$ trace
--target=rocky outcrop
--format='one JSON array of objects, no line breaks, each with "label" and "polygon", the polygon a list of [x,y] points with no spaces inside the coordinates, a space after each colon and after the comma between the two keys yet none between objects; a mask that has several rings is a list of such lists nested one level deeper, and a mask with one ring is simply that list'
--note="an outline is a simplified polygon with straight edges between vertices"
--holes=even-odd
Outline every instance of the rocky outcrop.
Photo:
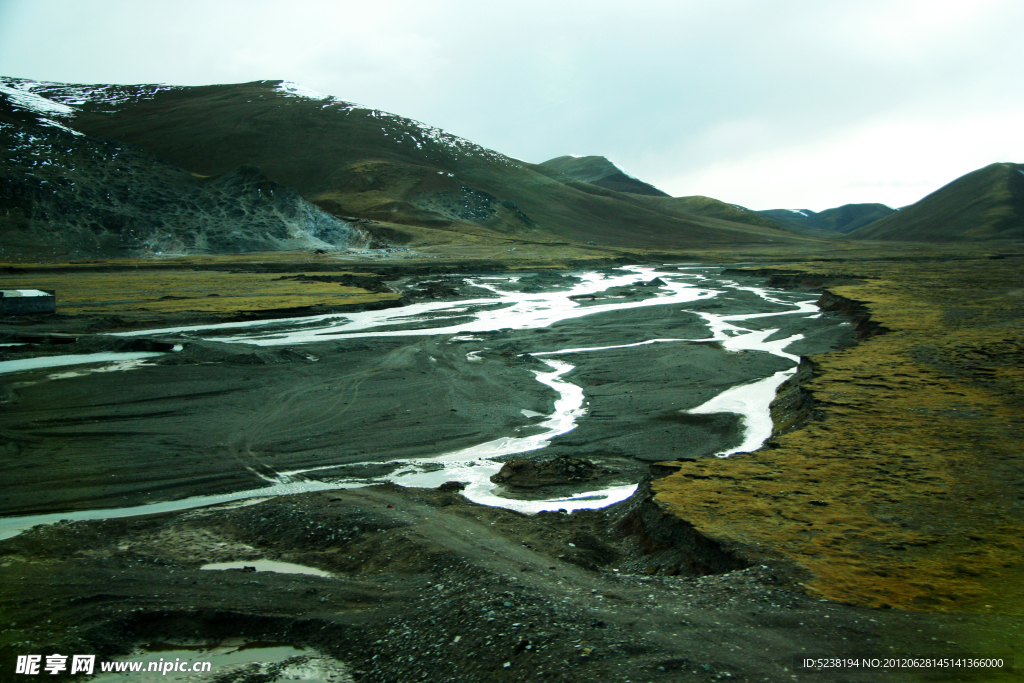
[{"label": "rocky outcrop", "polygon": [[574,458],[563,455],[544,462],[524,459],[515,459],[507,461],[498,473],[490,478],[492,482],[516,488],[532,488],[579,483],[601,478],[605,475],[614,474],[613,470],[601,467],[588,460]]},{"label": "rocky outcrop", "polygon": [[3,235],[0,255],[17,258],[58,254],[73,256],[142,256],[152,254],[231,253],[304,249],[330,250],[368,245],[372,238],[361,228],[325,212],[302,197],[298,191],[273,182],[254,166],[246,165],[212,178],[189,173],[134,145],[32,126],[0,122],[0,148],[8,150],[0,161],[0,231]]}]

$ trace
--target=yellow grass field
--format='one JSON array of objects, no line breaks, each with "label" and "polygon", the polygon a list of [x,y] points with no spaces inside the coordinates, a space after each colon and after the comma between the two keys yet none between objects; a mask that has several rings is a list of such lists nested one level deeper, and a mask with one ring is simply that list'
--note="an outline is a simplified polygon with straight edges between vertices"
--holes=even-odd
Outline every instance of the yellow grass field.
[{"label": "yellow grass field", "polygon": [[[824,418],[776,439],[776,447],[725,459],[682,463],[679,471],[654,483],[658,500],[709,537],[746,548],[745,552],[783,557],[804,570],[806,588],[825,597],[849,603],[917,609],[1023,614],[1024,608],[1024,428],[1021,417],[1024,400],[1024,289],[1018,259],[983,259],[843,263],[842,270],[870,278],[862,284],[830,288],[835,294],[867,304],[873,319],[891,331],[844,350],[813,357],[817,375],[806,384]],[[839,267],[816,263],[786,265],[805,272],[830,273]]]},{"label": "yellow grass field", "polygon": [[[387,292],[376,293],[338,283],[281,279],[286,273],[236,272],[225,270],[192,270],[185,262],[180,269],[151,269],[104,271],[75,265],[59,269],[48,268],[34,273],[30,266],[25,274],[0,274],[0,288],[29,287],[56,290],[59,313],[69,315],[115,315],[127,317],[188,313],[221,315],[320,305],[362,304],[397,299],[400,295]],[[339,271],[321,272],[314,266],[295,270],[310,276],[345,274]]]}]

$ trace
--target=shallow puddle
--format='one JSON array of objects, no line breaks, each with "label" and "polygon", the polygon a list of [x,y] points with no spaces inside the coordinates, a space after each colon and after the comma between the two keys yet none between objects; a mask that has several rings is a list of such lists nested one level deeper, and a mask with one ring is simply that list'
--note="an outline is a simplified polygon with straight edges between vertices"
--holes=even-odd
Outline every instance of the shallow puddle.
[{"label": "shallow puddle", "polygon": [[251,561],[226,562],[206,564],[199,568],[203,570],[246,570],[251,567],[254,572],[270,572],[290,574],[302,574],[330,578],[334,578],[330,573],[313,567],[284,562],[268,560],[253,560]]},{"label": "shallow puddle", "polygon": [[277,643],[243,643],[229,644],[225,641],[213,647],[160,643],[154,643],[141,647],[129,655],[96,661],[95,670],[99,675],[88,680],[100,683],[130,681],[134,683],[170,682],[179,683],[203,683],[216,680],[257,679],[266,683],[289,681],[306,681],[310,683],[350,683],[354,681],[345,664],[313,650]]},{"label": "shallow puddle", "polygon": [[105,353],[81,354],[27,358],[0,362],[0,374],[25,371],[36,369],[95,363],[101,363],[133,361],[165,355],[161,352],[109,352]]},{"label": "shallow puddle", "polygon": [[94,373],[117,372],[130,370],[147,364],[147,359],[137,359],[133,360],[124,360],[96,367],[91,367],[50,374],[47,379],[54,380],[65,379],[82,376]]},{"label": "shallow puddle", "polygon": [[266,498],[278,496],[354,487],[368,485],[364,482],[359,484],[338,484],[315,480],[276,483],[260,488],[159,502],[121,508],[84,510],[17,517],[0,517],[0,540],[12,537],[34,526],[66,522],[107,519],[114,519],[208,507],[230,502],[256,498]]}]

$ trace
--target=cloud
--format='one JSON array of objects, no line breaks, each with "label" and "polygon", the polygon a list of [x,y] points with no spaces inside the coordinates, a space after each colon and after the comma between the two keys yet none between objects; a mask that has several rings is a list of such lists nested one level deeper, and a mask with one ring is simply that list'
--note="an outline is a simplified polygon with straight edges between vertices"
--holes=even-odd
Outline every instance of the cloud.
[{"label": "cloud", "polygon": [[756,209],[781,208],[806,208],[818,211],[849,203],[883,203],[893,207],[908,205],[968,172],[991,163],[1016,160],[1006,149],[1024,150],[1024,131],[1017,123],[1024,119],[1024,107],[1014,111],[938,121],[925,118],[880,118],[856,128],[845,128],[797,141],[790,139],[775,147],[767,146],[754,153],[735,152],[679,173],[652,178],[655,185],[675,195],[703,194]]},{"label": "cloud", "polygon": [[[164,82],[196,84],[279,78],[436,125],[514,157],[537,162],[573,151],[616,158],[645,180],[676,194],[704,193],[741,204],[819,208],[830,202],[860,201],[879,188],[878,201],[906,201],[914,188],[876,183],[945,182],[994,158],[1024,160],[1024,144],[1008,121],[1024,110],[1024,90],[1017,88],[1018,38],[1024,31],[1024,4],[1013,1],[872,0],[844,3],[737,0],[618,3],[595,1],[483,3],[458,0],[351,2],[337,0],[145,3],[110,0],[85,3],[9,0],[0,7],[0,74],[82,82]],[[919,131],[935,129],[944,137],[934,145],[949,154],[934,154]]]}]

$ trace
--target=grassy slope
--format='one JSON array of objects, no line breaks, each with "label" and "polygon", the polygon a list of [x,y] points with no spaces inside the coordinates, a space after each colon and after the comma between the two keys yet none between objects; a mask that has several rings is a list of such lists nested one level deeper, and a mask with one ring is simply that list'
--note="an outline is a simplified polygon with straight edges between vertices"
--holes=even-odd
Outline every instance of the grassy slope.
[{"label": "grassy slope", "polygon": [[205,175],[223,174],[243,164],[257,165],[273,181],[299,190],[304,196],[336,215],[352,215],[390,222],[400,233],[403,225],[415,226],[414,239],[430,240],[430,232],[469,233],[539,240],[596,241],[613,246],[680,247],[802,241],[800,237],[770,227],[752,226],[696,216],[683,217],[622,201],[620,193],[595,194],[562,183],[534,167],[449,136],[452,144],[439,144],[412,121],[380,112],[284,96],[274,90],[272,81],[237,85],[187,88],[159,93],[154,99],[125,105],[115,114],[85,111],[77,116],[73,125],[89,134],[133,142],[188,170]]},{"label": "grassy slope", "polygon": [[649,184],[628,175],[603,156],[588,156],[584,157],[562,156],[541,163],[540,165],[557,171],[574,180],[591,183],[614,191],[651,196],[669,197],[669,195]]},{"label": "grassy slope", "polygon": [[780,228],[790,232],[787,226],[781,225],[777,222],[761,216],[756,213],[719,200],[703,196],[674,197],[659,198],[661,197],[642,198],[642,203],[661,211],[681,216],[688,215],[696,215],[733,222],[768,228]]},{"label": "grassy slope", "polygon": [[1024,239],[1024,166],[1016,164],[996,163],[970,173],[954,181],[909,207],[878,221],[850,233],[849,238],[856,239],[915,241],[926,242],[991,240],[996,239]]},{"label": "grassy slope", "polygon": [[819,212],[812,219],[811,223],[813,227],[834,232],[847,233],[886,217],[894,213],[893,209],[883,204],[874,203],[866,204],[849,204]]},{"label": "grassy slope", "polygon": [[1024,585],[1019,582],[1024,554],[1024,510],[1021,506],[1024,465],[1024,435],[1019,415],[1024,407],[1024,349],[1019,328],[1024,309],[1019,257],[997,260],[944,255],[931,259],[867,260],[836,265],[805,263],[795,267],[811,273],[850,272],[869,278],[862,284],[834,288],[835,294],[866,303],[874,320],[891,330],[848,349],[812,358],[817,371],[805,388],[811,392],[822,419],[775,439],[774,447],[726,459],[681,463],[680,471],[655,483],[657,499],[711,538],[742,548],[748,555],[780,555],[807,572],[807,588],[828,598],[852,603],[922,609],[1024,613]]}]

